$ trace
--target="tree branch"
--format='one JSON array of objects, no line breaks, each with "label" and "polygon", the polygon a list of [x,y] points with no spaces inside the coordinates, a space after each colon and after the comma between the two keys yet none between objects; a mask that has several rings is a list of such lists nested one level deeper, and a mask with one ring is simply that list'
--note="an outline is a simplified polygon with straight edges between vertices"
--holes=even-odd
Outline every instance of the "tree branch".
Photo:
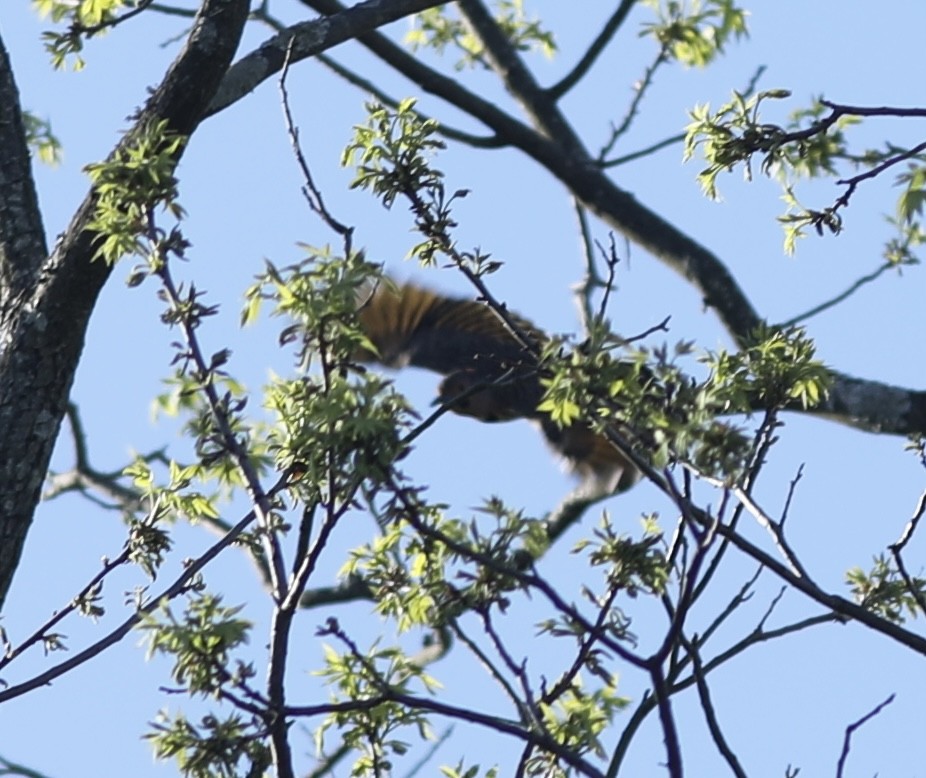
[{"label": "tree branch", "polygon": [[881,713],[884,708],[893,702],[896,695],[892,694],[868,713],[847,727],[845,733],[843,748],[837,764],[837,778],[842,778],[846,761],[850,752],[851,738],[854,732],[868,721]]},{"label": "tree branch", "polygon": [[695,678],[699,697],[708,727],[715,744],[736,778],[747,778],[747,774],[742,768],[736,755],[730,747],[722,733],[716,715],[703,667],[697,647],[697,635],[694,640],[686,646],[693,664],[693,677]]},{"label": "tree branch", "polygon": [[600,55],[624,22],[637,0],[622,0],[618,7],[607,21],[586,52],[580,59],[569,73],[558,82],[547,89],[547,93],[552,99],[557,100],[576,85],[592,68]]},{"label": "tree branch", "polygon": [[0,201],[0,327],[5,328],[5,322],[17,297],[25,295],[32,284],[40,263],[47,253],[44,236],[44,231],[31,169],[31,162],[18,91],[15,81],[11,62],[0,38],[0,148],[4,149],[0,157],[0,192],[4,193]]},{"label": "tree branch", "polygon": [[350,8],[339,7],[333,15],[293,25],[264,42],[259,48],[246,55],[230,68],[207,112],[210,116],[222,110],[251,92],[264,81],[280,71],[286,62],[298,62],[396,20],[422,10],[442,4],[443,0],[368,0]]}]

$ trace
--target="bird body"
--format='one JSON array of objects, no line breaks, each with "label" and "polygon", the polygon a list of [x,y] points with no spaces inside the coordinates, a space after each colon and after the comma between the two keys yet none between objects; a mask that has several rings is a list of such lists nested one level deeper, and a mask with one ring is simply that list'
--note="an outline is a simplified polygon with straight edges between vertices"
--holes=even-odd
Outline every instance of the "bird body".
[{"label": "bird body", "polygon": [[477,301],[445,296],[412,284],[396,285],[387,281],[360,295],[358,316],[361,328],[376,351],[364,350],[356,356],[361,361],[375,361],[396,369],[410,365],[437,372],[445,377],[439,388],[438,400],[457,413],[491,423],[523,418],[537,422],[550,445],[569,462],[573,470],[600,489],[621,491],[634,484],[639,474],[616,447],[581,421],[562,428],[537,408],[544,395],[537,352],[549,338],[527,320],[513,313],[507,317],[517,333],[490,307]]}]

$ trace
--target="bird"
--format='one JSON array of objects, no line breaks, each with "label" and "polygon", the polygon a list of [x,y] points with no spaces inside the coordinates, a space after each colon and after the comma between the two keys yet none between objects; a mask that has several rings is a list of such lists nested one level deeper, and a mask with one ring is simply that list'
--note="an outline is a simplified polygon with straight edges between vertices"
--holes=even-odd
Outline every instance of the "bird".
[{"label": "bird", "polygon": [[413,365],[443,375],[435,402],[446,406],[450,411],[489,423],[526,419],[538,424],[549,445],[563,457],[570,469],[597,493],[626,491],[640,478],[637,468],[605,437],[580,420],[564,427],[554,422],[550,415],[538,409],[544,394],[538,352],[550,338],[526,318],[506,310],[505,320],[484,302],[444,295],[412,283],[398,284],[386,277],[376,284],[359,289],[357,315],[360,328],[373,348],[361,348],[354,358],[360,362],[377,362],[394,370]]}]

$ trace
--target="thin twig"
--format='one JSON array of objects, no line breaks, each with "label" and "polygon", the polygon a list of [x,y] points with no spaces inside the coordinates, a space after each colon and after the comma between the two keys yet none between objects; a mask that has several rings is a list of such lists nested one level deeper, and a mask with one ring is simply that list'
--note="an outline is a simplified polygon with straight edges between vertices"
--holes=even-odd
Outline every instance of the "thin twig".
[{"label": "thin twig", "polygon": [[[213,372],[201,349],[195,325],[188,315],[178,315],[178,323],[184,335],[188,358],[195,364],[201,383],[200,388],[208,402],[225,447],[233,458],[244,479],[250,499],[255,508],[262,530],[261,537],[268,559],[272,587],[275,599],[279,602],[284,598],[285,570],[282,554],[278,539],[271,525],[271,503],[247,451],[233,430],[226,406],[219,396],[212,377]],[[156,271],[170,305],[176,310],[182,311],[185,307],[171,273],[167,257],[163,255]],[[158,245],[157,233],[151,214],[149,231],[154,245]],[[191,290],[191,296],[196,293]]]},{"label": "thin twig", "polygon": [[690,642],[685,643],[692,661],[693,669],[692,673],[696,681],[697,691],[709,730],[716,746],[733,773],[738,778],[747,778],[747,774],[742,768],[736,755],[727,742],[720,727],[710,694],[697,646],[697,636]]},{"label": "thin twig", "polygon": [[582,281],[575,285],[574,289],[581,318],[584,332],[588,335],[591,330],[593,316],[591,299],[595,289],[600,288],[603,281],[598,271],[595,253],[586,209],[577,198],[573,197],[573,205],[577,220],[583,249],[584,263],[584,276]]},{"label": "thin twig", "polygon": [[695,471],[702,480],[716,487],[729,490],[762,527],[766,529],[794,574],[804,578],[808,577],[807,572],[790,546],[781,530],[780,524],[770,517],[745,490],[736,486],[730,486],[720,479]]},{"label": "thin twig", "polygon": [[[0,691],[0,703],[13,699],[37,688],[48,685],[54,680],[119,642],[136,626],[142,621],[143,617],[153,612],[164,603],[185,592],[189,584],[220,552],[233,543],[256,518],[256,511],[252,510],[243,518],[220,540],[187,566],[181,574],[168,586],[157,595],[151,598],[148,603],[126,619],[123,623],[105,636],[70,658],[28,680]],[[286,486],[286,479],[282,479],[267,493],[272,496]]]},{"label": "thin twig", "polygon": [[926,615],[926,600],[921,589],[914,581],[907,570],[902,553],[904,548],[912,538],[922,517],[926,512],[926,491],[924,491],[919,498],[913,515],[906,525],[900,539],[889,547],[895,562],[909,592],[919,607],[922,613]]},{"label": "thin twig", "polygon": [[49,635],[51,630],[66,617],[77,610],[82,599],[99,588],[105,578],[114,570],[127,562],[132,552],[127,543],[122,552],[115,558],[111,560],[105,560],[101,569],[79,593],[69,604],[59,610],[28,637],[15,647],[8,647],[0,659],[0,669],[3,669],[30,647],[42,641]]},{"label": "thin twig", "polygon": [[837,765],[837,778],[843,778],[845,763],[848,757],[851,745],[851,739],[854,732],[871,719],[880,714],[885,707],[892,703],[895,698],[895,694],[892,694],[868,713],[855,722],[851,724],[846,728],[843,746]]},{"label": "thin twig", "polygon": [[803,475],[804,464],[802,463],[798,468],[797,473],[790,483],[788,492],[779,522],[779,526],[783,532],[787,520],[792,502],[797,486]]},{"label": "thin twig", "polygon": [[345,257],[351,257],[352,239],[354,228],[347,226],[335,218],[326,207],[323,196],[315,183],[299,139],[299,130],[296,126],[292,116],[286,84],[295,36],[289,42],[279,81],[279,88],[286,129],[294,156],[304,179],[302,192],[311,209],[335,232],[343,238]]},{"label": "thin twig", "polygon": [[667,55],[669,48],[668,44],[663,44],[655,58],[645,70],[642,78],[637,81],[634,87],[634,96],[624,118],[617,127],[612,125],[611,136],[601,149],[597,158],[598,164],[604,167],[609,165],[607,158],[619,138],[627,132],[638,112],[644,96],[652,84],[656,72],[661,65],[668,61]]},{"label": "thin twig", "polygon": [[514,688],[501,671],[484,651],[463,630],[455,619],[450,626],[458,640],[471,651],[489,674],[499,685],[518,711],[521,721],[527,726],[535,717],[525,706]]},{"label": "thin twig", "polygon": [[886,262],[868,275],[862,276],[841,293],[822,303],[775,326],[783,329],[791,327],[836,306],[850,297],[862,287],[874,281],[888,270],[897,268],[896,263]]},{"label": "thin twig", "polygon": [[638,0],[622,0],[587,50],[572,69],[558,82],[546,90],[549,96],[555,100],[559,99],[571,89],[591,70],[598,58],[618,31]]}]

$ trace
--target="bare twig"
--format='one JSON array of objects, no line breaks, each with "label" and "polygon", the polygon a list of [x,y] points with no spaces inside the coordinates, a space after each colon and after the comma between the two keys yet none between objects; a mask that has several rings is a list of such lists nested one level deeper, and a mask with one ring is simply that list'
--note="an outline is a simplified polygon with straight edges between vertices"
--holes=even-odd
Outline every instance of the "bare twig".
[{"label": "bare twig", "polygon": [[896,263],[886,262],[874,271],[858,279],[843,292],[820,304],[775,326],[783,329],[791,327],[836,306],[850,297],[862,287],[874,281],[888,270],[897,268]]},{"label": "bare twig", "polygon": [[30,647],[44,641],[54,627],[78,608],[82,599],[99,589],[105,579],[112,571],[128,562],[132,551],[127,544],[121,553],[112,560],[105,560],[101,569],[68,605],[55,612],[53,616],[40,626],[28,637],[15,647],[9,647],[0,658],[0,669],[3,669]]},{"label": "bare twig", "polygon": [[582,281],[575,285],[574,289],[584,331],[586,335],[590,332],[593,318],[592,297],[595,290],[603,285],[603,280],[597,268],[596,255],[592,238],[586,210],[577,198],[573,198],[573,205],[577,220],[583,249],[584,263],[584,276]]},{"label": "bare twig", "polygon": [[597,322],[600,324],[604,322],[609,302],[610,296],[614,288],[617,265],[619,264],[620,260],[616,247],[614,233],[609,233],[609,244],[607,249],[596,241],[596,244],[608,270],[607,277],[603,284],[603,292],[602,297],[597,315]]},{"label": "bare twig", "polygon": [[698,642],[696,635],[691,642],[686,642],[686,647],[692,660],[693,669],[692,673],[695,680],[702,709],[710,732],[716,746],[733,773],[738,778],[747,778],[747,774],[742,768],[736,755],[727,742],[720,727],[713,704],[700,656],[697,648]]},{"label": "bare twig", "polygon": [[846,728],[843,746],[837,765],[837,778],[842,778],[846,761],[848,757],[851,745],[851,739],[854,732],[871,719],[880,714],[885,707],[893,702],[896,695],[892,694],[868,713],[855,722],[851,724]]},{"label": "bare twig", "polygon": [[787,520],[792,502],[797,486],[803,475],[804,463],[799,466],[797,473],[790,483],[788,492],[779,522],[780,529],[784,532],[784,526]]},{"label": "bare twig", "polygon": [[745,508],[770,535],[784,558],[795,574],[805,578],[809,575],[790,546],[781,529],[780,523],[771,518],[754,500],[744,489],[736,486],[731,487],[719,479],[695,471],[703,481],[722,489],[728,489]]},{"label": "bare twig", "polygon": [[450,626],[457,639],[471,651],[483,667],[502,689],[518,711],[522,723],[528,724],[535,719],[534,713],[526,707],[514,688],[502,672],[485,652],[480,648],[478,644],[466,634],[455,620]]},{"label": "bare twig", "polygon": [[922,517],[926,512],[926,491],[924,491],[919,498],[913,515],[906,525],[902,534],[898,541],[891,545],[889,549],[908,590],[923,614],[926,614],[926,601],[920,587],[916,585],[906,568],[902,553],[904,548],[912,538]]},{"label": "bare twig", "polygon": [[354,228],[347,226],[335,218],[326,207],[323,196],[315,183],[299,139],[299,130],[296,126],[292,116],[286,84],[292,53],[294,38],[291,38],[287,46],[284,62],[279,81],[279,88],[286,129],[295,159],[303,176],[304,182],[301,190],[311,209],[335,232],[342,237],[345,257],[351,257],[352,239]]},{"label": "bare twig", "polygon": [[753,587],[764,569],[759,565],[754,573],[740,588],[724,608],[710,623],[707,627],[698,637],[697,644],[702,646],[706,644],[715,631],[741,606],[751,599],[754,593]]},{"label": "bare twig", "polygon": [[619,125],[612,127],[610,136],[599,152],[597,159],[598,163],[604,167],[615,164],[607,160],[607,156],[611,153],[616,143],[629,129],[638,112],[643,99],[652,84],[656,72],[661,65],[668,61],[667,55],[669,48],[669,44],[663,44],[659,51],[645,71],[643,76],[634,84],[634,96],[624,118]]},{"label": "bare twig", "polygon": [[548,95],[556,100],[560,98],[576,85],[592,68],[600,55],[621,27],[637,0],[622,0],[589,47],[573,68],[558,82],[547,89]]}]

